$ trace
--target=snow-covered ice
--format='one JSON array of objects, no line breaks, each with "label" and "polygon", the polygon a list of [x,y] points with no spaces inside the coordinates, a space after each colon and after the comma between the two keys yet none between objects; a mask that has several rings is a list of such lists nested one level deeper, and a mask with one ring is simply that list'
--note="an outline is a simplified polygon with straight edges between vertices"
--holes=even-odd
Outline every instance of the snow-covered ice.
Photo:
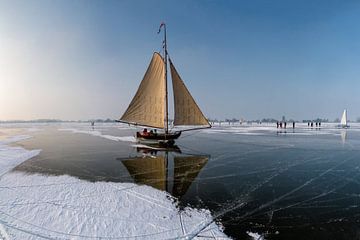
[{"label": "snow-covered ice", "polygon": [[[65,175],[59,176],[48,176],[36,174],[28,174],[11,171],[17,165],[39,154],[41,150],[27,150],[23,148],[7,145],[31,137],[26,135],[7,137],[0,142],[0,239],[133,239],[185,239],[194,237],[204,239],[227,239],[220,226],[213,221],[210,211],[203,209],[196,209],[187,207],[181,211],[177,205],[177,201],[169,193],[147,186],[142,186],[132,183],[89,182]],[[92,135],[108,138],[108,136],[96,133]],[[111,140],[124,141],[124,140],[110,138]],[[70,130],[75,133],[82,131]]]},{"label": "snow-covered ice", "polygon": [[59,131],[69,131],[73,133],[76,133],[89,134],[89,135],[101,137],[110,140],[117,141],[132,142],[136,142],[136,140],[134,136],[115,136],[103,134],[99,131],[95,130],[83,130],[72,128],[61,128],[63,129],[59,129]]},{"label": "snow-covered ice", "polygon": [[[177,208],[175,199],[165,192],[154,189],[148,186],[140,186],[130,183],[111,183],[101,182],[91,183],[67,176],[52,177],[37,175],[25,175],[21,173],[12,173],[4,175],[0,182],[0,188],[3,196],[0,200],[0,220],[9,235],[16,239],[37,239],[37,237],[63,239],[80,239],[99,238],[104,239],[125,238],[162,239],[186,237],[190,233],[197,230],[197,226],[203,222],[213,221],[209,211],[189,208],[181,211]],[[210,237],[226,237],[222,232],[220,227],[213,223],[198,235]]]},{"label": "snow-covered ice", "polygon": [[252,240],[265,240],[260,234],[253,232],[249,232],[248,230],[247,234],[251,237],[254,239]]},{"label": "snow-covered ice", "polygon": [[20,147],[16,147],[8,146],[8,144],[23,140],[30,138],[30,136],[26,135],[20,135],[16,136],[10,137],[4,139],[4,140],[0,141],[0,177],[11,169],[24,161],[33,157],[39,154],[41,150],[26,150]]}]

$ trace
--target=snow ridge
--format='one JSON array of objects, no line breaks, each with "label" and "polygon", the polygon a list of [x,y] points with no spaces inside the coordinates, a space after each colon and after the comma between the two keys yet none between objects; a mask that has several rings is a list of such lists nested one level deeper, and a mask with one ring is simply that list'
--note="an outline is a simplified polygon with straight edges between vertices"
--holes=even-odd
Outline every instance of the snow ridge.
[{"label": "snow ridge", "polygon": [[134,136],[121,136],[103,135],[100,131],[92,130],[82,130],[71,128],[65,128],[61,129],[57,129],[60,131],[69,131],[73,133],[80,133],[87,134],[104,138],[109,140],[116,141],[132,142],[136,142],[136,140]]}]

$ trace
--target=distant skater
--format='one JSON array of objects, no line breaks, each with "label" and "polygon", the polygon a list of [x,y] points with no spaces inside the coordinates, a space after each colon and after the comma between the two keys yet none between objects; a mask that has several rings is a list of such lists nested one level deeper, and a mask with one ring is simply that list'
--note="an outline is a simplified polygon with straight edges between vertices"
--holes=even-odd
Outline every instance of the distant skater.
[{"label": "distant skater", "polygon": [[308,127],[310,127],[310,122],[308,122]]},{"label": "distant skater", "polygon": [[316,124],[316,129],[318,126],[318,122],[314,123]]},{"label": "distant skater", "polygon": [[285,121],[284,124],[284,128],[286,128],[287,123]]},{"label": "distant skater", "polygon": [[313,128],[313,122],[311,122],[311,128]]},{"label": "distant skater", "polygon": [[278,121],[276,122],[277,128],[279,128],[279,122]]},{"label": "distant skater", "polygon": [[280,127],[281,129],[282,127],[282,122],[279,123]]},{"label": "distant skater", "polygon": [[320,121],[318,125],[320,129],[321,126],[321,122]]},{"label": "distant skater", "polygon": [[293,122],[293,129],[295,129],[295,122]]}]

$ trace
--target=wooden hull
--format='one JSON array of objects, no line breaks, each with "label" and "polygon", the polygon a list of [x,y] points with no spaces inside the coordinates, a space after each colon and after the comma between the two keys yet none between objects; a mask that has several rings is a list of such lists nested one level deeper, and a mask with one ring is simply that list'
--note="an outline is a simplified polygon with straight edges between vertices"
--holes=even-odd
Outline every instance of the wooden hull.
[{"label": "wooden hull", "polygon": [[138,132],[136,133],[136,137],[139,142],[148,143],[155,143],[172,145],[174,144],[176,139],[180,137],[181,133],[181,131],[177,131],[179,132],[170,133],[166,134],[165,133],[151,134],[144,134],[140,132]]}]

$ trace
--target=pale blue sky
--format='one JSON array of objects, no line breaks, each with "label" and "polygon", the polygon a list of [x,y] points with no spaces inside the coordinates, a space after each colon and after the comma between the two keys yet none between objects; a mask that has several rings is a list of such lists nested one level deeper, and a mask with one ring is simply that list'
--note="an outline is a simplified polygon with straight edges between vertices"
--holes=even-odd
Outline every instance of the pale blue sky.
[{"label": "pale blue sky", "polygon": [[285,114],[288,118],[307,119],[319,117],[333,119],[340,116],[344,108],[348,109],[349,118],[354,120],[360,116],[360,66],[360,1],[255,1],[95,1],[91,0],[75,1],[35,1],[0,1],[0,120],[17,119],[52,118],[70,119],[117,118],[123,113],[135,92],[154,51],[160,51],[162,36],[156,34],[161,21],[167,22],[169,52],[177,69],[206,116],[213,118],[237,118],[254,119],[266,117],[280,118]]}]

